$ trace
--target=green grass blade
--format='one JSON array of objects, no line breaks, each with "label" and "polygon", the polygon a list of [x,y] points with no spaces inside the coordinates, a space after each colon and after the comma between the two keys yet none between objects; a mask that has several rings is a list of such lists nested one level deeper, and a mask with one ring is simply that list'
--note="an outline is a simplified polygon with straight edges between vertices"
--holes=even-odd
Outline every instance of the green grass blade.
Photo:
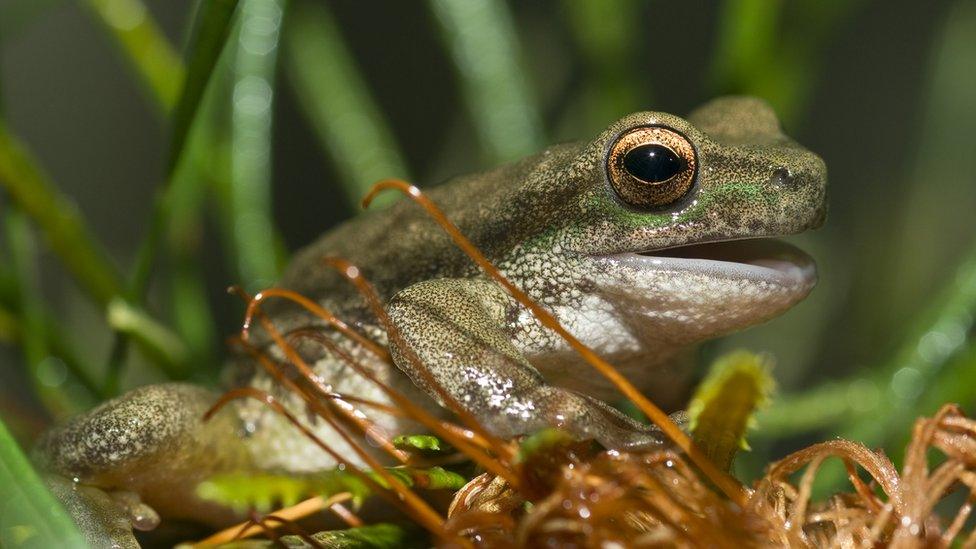
[{"label": "green grass blade", "polygon": [[281,0],[243,0],[234,63],[231,169],[231,210],[233,251],[241,284],[250,291],[272,284],[277,277],[275,231],[271,213],[271,134],[277,51],[285,2]]},{"label": "green grass blade", "polygon": [[97,242],[73,203],[58,191],[36,164],[35,160],[17,138],[9,133],[5,124],[0,120],[0,184],[9,194],[12,199],[37,225],[50,248],[55,252],[75,279],[94,301],[104,306],[116,295],[122,292],[121,276],[109,260],[108,255]]},{"label": "green grass blade", "polygon": [[127,58],[155,99],[154,104],[159,105],[164,113],[170,112],[176,104],[184,79],[184,70],[179,57],[151,16],[145,4],[140,0],[88,0],[87,4],[115,39]]},{"label": "green grass blade", "polygon": [[541,118],[532,99],[526,75],[519,64],[520,50],[511,16],[505,3],[492,0],[430,0],[430,6],[440,24],[446,44],[460,73],[464,95],[482,143],[491,162],[508,161],[538,151],[544,143]]},{"label": "green grass blade", "polygon": [[185,147],[185,143],[219,58],[231,33],[233,16],[238,4],[238,0],[203,0],[198,7],[187,51],[187,76],[173,115],[167,172],[173,173]]},{"label": "green grass blade", "polygon": [[89,546],[61,505],[52,496],[2,422],[0,422],[0,546],[7,548],[50,547],[85,549]]},{"label": "green grass blade", "polygon": [[[157,191],[146,234],[139,247],[128,290],[130,298],[137,302],[141,302],[149,286],[164,232],[182,220],[198,218],[200,207],[199,200],[191,209],[184,209],[188,204],[177,195],[198,194],[200,190],[184,189],[194,184],[180,170],[190,144],[192,130],[205,95],[231,31],[237,0],[205,0],[199,5],[188,49],[189,66],[188,73],[173,115],[165,186]],[[200,272],[188,258],[186,250],[177,246],[172,250],[178,274],[174,276],[174,308],[181,322],[193,318],[196,331],[190,345],[192,352],[189,356],[196,367],[208,359],[212,345],[206,344],[201,338],[212,335],[212,330],[203,329],[212,325],[211,316],[201,303],[193,304],[186,300],[200,298],[202,283]],[[119,333],[112,351],[106,379],[106,390],[113,394],[117,391],[127,352],[127,340]],[[190,333],[181,329],[181,334],[185,337]],[[184,176],[183,184],[177,180]]]},{"label": "green grass blade", "polygon": [[853,0],[821,0],[814,2],[783,2],[779,0],[725,0],[719,14],[718,38],[715,43],[710,79],[713,94],[748,94],[762,97],[771,103],[786,126],[790,127],[802,114],[816,79],[819,75],[825,43],[844,18],[864,2]]},{"label": "green grass blade", "polygon": [[[14,136],[9,133],[5,125],[0,121],[0,185],[39,229],[45,240],[85,292],[100,306],[106,308],[113,302],[118,303],[126,293],[119,274],[110,261],[107,254],[96,241],[73,203],[58,191],[36,164],[33,158]],[[127,324],[154,363],[169,375],[183,376],[177,364],[186,354],[177,336],[136,306],[127,304],[124,309],[141,321]],[[150,333],[141,333],[142,329],[151,329]]]},{"label": "green grass blade", "polygon": [[173,114],[169,150],[166,167],[166,185],[157,192],[146,234],[136,255],[136,260],[129,288],[130,294],[134,299],[141,301],[149,283],[162,237],[174,210],[171,187],[187,148],[192,127],[221,54],[224,50],[232,28],[232,20],[239,0],[205,0],[199,5],[188,48],[189,68]]},{"label": "green grass blade", "polygon": [[[312,3],[298,3],[293,8],[286,23],[284,60],[286,73],[294,88],[302,108],[322,146],[338,167],[345,196],[350,211],[360,211],[360,201],[374,183],[384,178],[394,177],[409,180],[410,176],[398,146],[343,40],[334,19],[324,4]],[[386,205],[396,197],[380,195]]]},{"label": "green grass blade", "polygon": [[636,0],[621,0],[614,3],[612,9],[608,9],[606,4],[589,0],[563,0],[563,8],[570,28],[581,52],[587,75],[581,88],[580,109],[571,109],[570,117],[581,113],[584,134],[595,133],[605,127],[609,122],[629,113],[648,108],[652,103],[647,87],[645,72],[632,70],[641,61],[634,55],[641,51],[638,41],[642,35],[643,20],[640,16],[643,5]]},{"label": "green grass blade", "polygon": [[26,216],[16,208],[12,208],[4,214],[4,232],[7,239],[17,286],[15,290],[21,327],[19,340],[35,394],[53,418],[62,418],[78,412],[80,408],[64,391],[65,375],[55,375],[55,365],[65,367],[52,356],[44,324],[45,318],[45,307],[40,297],[37,285],[39,278],[35,245]]}]

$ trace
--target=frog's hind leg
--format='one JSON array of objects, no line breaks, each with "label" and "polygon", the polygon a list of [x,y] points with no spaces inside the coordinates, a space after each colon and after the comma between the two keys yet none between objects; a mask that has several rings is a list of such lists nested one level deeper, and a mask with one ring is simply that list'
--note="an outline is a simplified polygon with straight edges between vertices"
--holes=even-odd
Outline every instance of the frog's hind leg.
[{"label": "frog's hind leg", "polygon": [[[228,510],[200,500],[195,495],[196,484],[217,472],[246,469],[249,464],[249,456],[237,433],[238,423],[230,407],[204,423],[203,415],[216,399],[216,394],[192,385],[174,383],[145,386],[103,404],[44,434],[34,452],[41,465],[52,473],[107,493],[136,527],[152,526],[139,521],[145,517],[145,505],[166,517],[190,519],[215,524],[233,520],[233,514]],[[74,515],[90,524],[95,517],[108,515],[89,511],[86,516]],[[69,508],[83,505],[77,502],[66,502]],[[89,501],[109,501],[97,496]]]},{"label": "frog's hind leg", "polygon": [[[431,382],[435,382],[495,434],[503,437],[529,433],[550,426],[562,428],[580,439],[593,439],[610,448],[643,448],[661,445],[661,433],[625,416],[603,402],[567,389],[550,385],[516,348],[504,328],[506,316],[515,310],[512,298],[496,285],[482,279],[441,279],[418,283],[401,291],[390,302],[389,311],[395,330],[390,334],[391,350],[396,364],[412,378],[414,382],[443,404]],[[423,364],[431,376],[425,376],[410,359],[411,351]]]}]

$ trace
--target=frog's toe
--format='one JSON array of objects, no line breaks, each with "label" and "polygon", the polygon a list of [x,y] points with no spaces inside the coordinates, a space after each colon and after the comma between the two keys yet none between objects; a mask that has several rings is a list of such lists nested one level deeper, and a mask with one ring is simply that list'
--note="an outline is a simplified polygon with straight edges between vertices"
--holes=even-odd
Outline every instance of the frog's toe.
[{"label": "frog's toe", "polygon": [[46,482],[53,495],[58,499],[72,517],[81,532],[90,546],[98,549],[105,548],[138,549],[139,545],[133,534],[130,513],[105,491],[94,487],[82,485],[59,475],[51,474],[45,477]]},{"label": "frog's toe", "polygon": [[134,529],[142,531],[147,531],[155,529],[160,524],[160,516],[154,509],[147,504],[143,502],[137,493],[129,491],[118,491],[110,493],[110,496],[124,513]]},{"label": "frog's toe", "polygon": [[643,424],[627,416],[600,400],[565,389],[541,384],[534,392],[532,400],[536,409],[542,413],[538,416],[548,424],[562,429],[579,439],[594,439],[606,448],[633,451],[647,451],[660,448],[666,444],[666,439],[661,431],[653,426]]}]

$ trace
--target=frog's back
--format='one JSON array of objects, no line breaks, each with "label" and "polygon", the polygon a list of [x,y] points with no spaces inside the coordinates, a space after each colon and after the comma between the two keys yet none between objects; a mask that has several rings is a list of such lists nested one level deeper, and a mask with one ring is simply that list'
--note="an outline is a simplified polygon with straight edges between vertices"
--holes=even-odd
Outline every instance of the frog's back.
[{"label": "frog's back", "polygon": [[[354,317],[365,310],[354,288],[321,260],[327,257],[340,257],[359,267],[385,301],[407,286],[424,280],[473,276],[478,270],[420,207],[408,200],[402,199],[388,209],[364,213],[338,226],[298,252],[278,284]],[[551,190],[544,184],[550,177],[547,166],[564,166],[565,160],[578,154],[581,144],[569,143],[552,147],[537,155],[485,172],[455,178],[425,192],[470,239],[492,260],[501,261],[509,250],[524,238],[526,232],[537,230],[530,221],[543,223],[548,215],[532,215],[532,211],[550,203],[544,195]]]}]

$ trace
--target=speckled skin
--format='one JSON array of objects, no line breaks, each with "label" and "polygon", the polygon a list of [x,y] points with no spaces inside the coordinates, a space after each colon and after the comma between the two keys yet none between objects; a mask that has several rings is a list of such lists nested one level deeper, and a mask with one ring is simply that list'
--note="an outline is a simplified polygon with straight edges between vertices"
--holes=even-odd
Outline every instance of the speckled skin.
[{"label": "speckled skin", "polygon": [[[511,280],[548,309],[575,335],[611,361],[652,397],[670,406],[687,376],[684,357],[695,343],[767,320],[801,300],[813,288],[813,274],[769,276],[712,263],[655,263],[635,254],[695,243],[797,233],[821,224],[825,213],[826,170],[821,160],[783,135],[773,112],[761,100],[724,97],[707,104],[685,119],[660,112],[635,113],[619,120],[592,141],[554,146],[535,156],[483,173],[460,177],[427,193]],[[359,217],[331,231],[299,253],[279,284],[314,299],[383,344],[388,338],[350,285],[320,262],[324,256],[340,256],[359,266],[381,295],[403,339],[390,342],[397,369],[388,368],[357,346],[343,341],[343,347],[417,402],[437,408],[403,354],[408,347],[418,354],[440,384],[499,435],[512,436],[553,424],[616,448],[657,444],[656,435],[602,403],[617,394],[608,384],[467,259],[418,207],[404,200],[389,210]],[[201,429],[195,415],[161,412],[151,402],[142,409],[102,407],[47,437],[42,452],[57,470],[107,488],[132,488],[133,479],[105,475],[151,455],[187,456],[208,443],[200,434],[190,442],[168,433]],[[605,155],[616,137],[629,128],[663,124],[688,138],[698,153],[698,174],[691,192],[676,203],[654,212],[638,211],[621,203],[608,180]],[[228,430],[219,438],[230,461],[262,469],[309,471],[334,466],[334,462],[278,417],[255,403],[241,403],[235,411],[241,428]],[[386,402],[381,393],[313,345],[300,350],[336,391]],[[294,306],[278,301],[266,308],[282,331],[320,323]],[[262,372],[246,367],[238,378],[282,396],[296,411],[302,408]],[[417,428],[363,409],[383,426],[395,432]],[[135,450],[127,436],[140,436],[144,428],[163,433]],[[107,435],[92,427],[99,422],[130,427]],[[313,426],[326,441],[337,441],[326,425]],[[158,496],[141,492],[146,500],[159,508]],[[120,462],[105,459],[110,453],[127,456]],[[208,403],[214,396],[201,392],[198,399]],[[341,453],[352,455],[341,443],[334,444]],[[198,411],[199,405],[171,402]],[[185,498],[184,511],[195,505]]]}]

